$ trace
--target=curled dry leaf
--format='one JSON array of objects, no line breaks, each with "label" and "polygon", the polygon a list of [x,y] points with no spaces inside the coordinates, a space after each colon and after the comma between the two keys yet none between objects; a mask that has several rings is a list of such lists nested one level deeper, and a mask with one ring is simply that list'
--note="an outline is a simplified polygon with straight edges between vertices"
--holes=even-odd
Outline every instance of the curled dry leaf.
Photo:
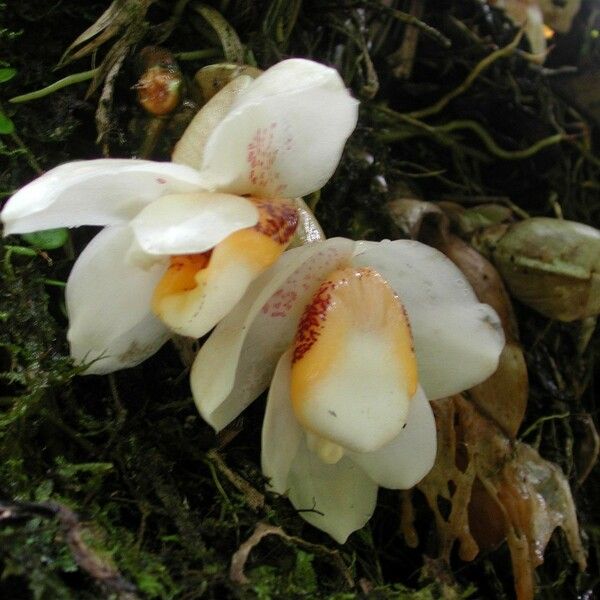
[{"label": "curled dry leaf", "polygon": [[600,453],[600,438],[592,417],[590,414],[583,414],[578,416],[574,426],[576,437],[578,441],[575,457],[578,475],[576,484],[581,485],[587,478],[596,464]]},{"label": "curled dry leaf", "polygon": [[[448,561],[454,544],[459,543],[459,556],[464,560],[473,560],[481,549],[492,548],[506,538],[511,555],[517,600],[528,600],[534,597],[535,568],[543,562],[544,551],[556,527],[562,528],[574,560],[583,571],[587,563],[579,533],[575,508],[566,477],[556,465],[545,460],[531,446],[510,440],[496,425],[462,395],[433,402],[438,430],[438,454],[435,466],[418,486],[434,514],[438,533],[440,558]],[[418,539],[412,520],[412,511],[404,506],[402,513],[404,534],[408,543],[414,546]],[[441,514],[439,498],[450,504],[449,514]]]}]

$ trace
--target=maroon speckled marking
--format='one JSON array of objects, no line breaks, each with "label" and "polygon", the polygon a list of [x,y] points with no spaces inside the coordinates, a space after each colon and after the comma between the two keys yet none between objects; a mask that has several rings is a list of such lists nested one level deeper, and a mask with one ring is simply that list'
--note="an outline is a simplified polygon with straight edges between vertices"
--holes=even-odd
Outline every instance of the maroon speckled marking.
[{"label": "maroon speckled marking", "polygon": [[[249,177],[252,184],[259,187],[264,188],[273,185],[275,188],[275,193],[281,193],[285,189],[286,184],[280,182],[280,176],[274,167],[279,151],[276,141],[276,137],[278,133],[278,123],[272,122],[269,126],[257,129],[247,147],[247,152],[246,159],[250,167],[250,172]],[[291,150],[292,139],[288,136],[284,141],[283,148],[287,151]]]},{"label": "maroon speckled marking", "polygon": [[261,310],[262,314],[269,317],[286,317],[298,299],[298,293],[314,288],[317,284],[316,278],[314,273],[313,264],[318,263],[322,265],[323,271],[333,270],[337,267],[340,257],[338,250],[332,247],[326,247],[308,260],[292,274],[288,278],[284,284],[271,296],[263,306]]},{"label": "maroon speckled marking", "polygon": [[321,332],[327,317],[327,313],[331,305],[331,297],[333,292],[340,282],[325,281],[321,285],[306,308],[304,313],[299,323],[294,343],[294,348],[292,362],[293,364],[302,358],[319,338]]},{"label": "maroon speckled marking", "polygon": [[285,317],[292,308],[298,296],[296,292],[292,290],[287,290],[280,288],[269,300],[262,308],[262,313],[271,317]]},{"label": "maroon speckled marking", "polygon": [[299,219],[297,209],[289,203],[276,200],[252,199],[260,214],[258,223],[254,226],[257,231],[269,237],[281,245],[287,245],[294,234],[298,225]]}]

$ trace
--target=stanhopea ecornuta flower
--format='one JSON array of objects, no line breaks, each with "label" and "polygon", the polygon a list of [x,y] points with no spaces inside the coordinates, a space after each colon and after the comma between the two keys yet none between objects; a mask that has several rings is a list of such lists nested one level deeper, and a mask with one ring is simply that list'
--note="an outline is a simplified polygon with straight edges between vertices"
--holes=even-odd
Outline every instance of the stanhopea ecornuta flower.
[{"label": "stanhopea ecornuta flower", "polygon": [[436,451],[435,423],[428,400],[452,395],[477,384],[494,372],[505,341],[498,316],[487,304],[480,304],[464,276],[450,260],[433,248],[414,241],[357,242],[336,238],[286,251],[277,264],[258,278],[235,309],[220,323],[198,353],[190,375],[193,394],[203,418],[219,431],[270,385],[262,438],[262,466],[274,492],[286,493],[303,518],[341,542],[367,522],[375,507],[378,486],[403,490],[416,484],[433,465]]},{"label": "stanhopea ecornuta flower", "polygon": [[349,94],[336,71],[308,60],[292,59],[279,63],[255,79],[245,75],[232,81],[203,107],[193,120],[175,149],[172,163],[125,159],[102,159],[69,163],[57,167],[18,191],[1,211],[5,234],[24,233],[66,226],[95,225],[106,226],[81,253],[67,282],[66,299],[70,325],[68,335],[72,355],[79,363],[93,362],[86,373],[104,373],[136,365],[156,351],[173,332],[194,337],[204,335],[240,300],[251,280],[276,261],[293,236],[298,218],[292,199],[322,188],[337,166],[344,145],[357,121],[357,102]]}]

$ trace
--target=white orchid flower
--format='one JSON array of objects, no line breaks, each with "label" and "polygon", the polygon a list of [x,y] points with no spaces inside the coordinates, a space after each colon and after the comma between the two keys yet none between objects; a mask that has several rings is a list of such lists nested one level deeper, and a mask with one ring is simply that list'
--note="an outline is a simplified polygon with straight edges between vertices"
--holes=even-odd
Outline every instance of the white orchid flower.
[{"label": "white orchid flower", "polygon": [[80,363],[93,362],[86,373],[100,374],[136,365],[155,352],[173,332],[194,337],[204,335],[240,300],[250,282],[277,259],[292,238],[298,218],[294,204],[286,201],[312,192],[323,186],[337,167],[345,141],[357,124],[357,103],[349,94],[336,70],[307,60],[291,59],[277,64],[256,79],[240,76],[210,100],[194,119],[175,149],[172,163],[125,159],[104,159],[67,163],[50,171],[17,192],[1,211],[5,235],[67,226],[94,225],[106,226],[80,254],[67,283],[66,300],[70,324],[68,334],[73,358]]},{"label": "white orchid flower", "polygon": [[255,281],[239,305],[217,326],[198,354],[191,372],[192,392],[203,418],[217,430],[227,425],[270,384],[262,436],[262,466],[273,490],[288,496],[303,518],[343,544],[349,534],[365,525],[375,509],[378,486],[403,490],[416,484],[432,467],[436,452],[435,423],[428,400],[453,395],[482,381],[495,371],[505,338],[497,315],[488,305],[480,304],[465,277],[449,259],[433,248],[414,241],[354,242],[341,237],[286,251],[277,264]]}]

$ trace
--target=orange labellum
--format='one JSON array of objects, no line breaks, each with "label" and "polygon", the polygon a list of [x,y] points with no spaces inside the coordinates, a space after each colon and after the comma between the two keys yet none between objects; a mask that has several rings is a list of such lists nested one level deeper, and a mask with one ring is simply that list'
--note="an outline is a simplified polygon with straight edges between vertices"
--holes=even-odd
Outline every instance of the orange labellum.
[{"label": "orange labellum", "polygon": [[343,431],[344,424],[360,421],[346,411],[356,411],[372,424],[373,439],[355,444],[355,449],[370,451],[390,440],[402,427],[408,408],[408,400],[415,394],[418,382],[417,369],[410,328],[403,306],[394,292],[380,274],[369,268],[346,268],[332,272],[313,297],[299,324],[293,350],[291,381],[291,399],[296,417],[306,429],[351,449],[355,439],[349,434],[347,440]]}]

